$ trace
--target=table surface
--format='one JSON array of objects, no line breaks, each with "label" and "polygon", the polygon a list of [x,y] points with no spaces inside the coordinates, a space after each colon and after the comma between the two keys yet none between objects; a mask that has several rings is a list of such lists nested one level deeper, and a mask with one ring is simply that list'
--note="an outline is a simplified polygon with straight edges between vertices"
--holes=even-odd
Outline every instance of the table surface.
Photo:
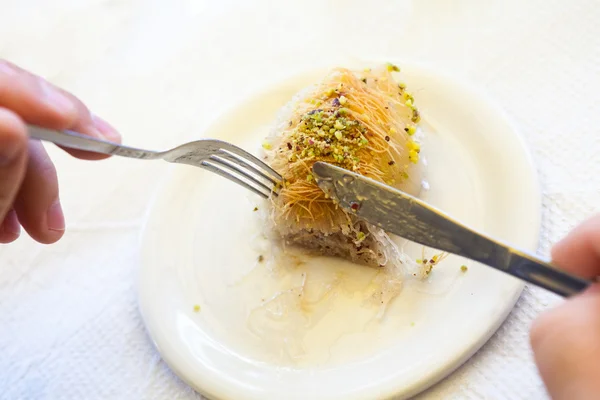
[{"label": "table surface", "polygon": [[[533,153],[543,186],[543,227],[539,253],[548,254],[550,247],[578,222],[595,212],[600,202],[600,101],[600,24],[600,10],[594,0],[518,0],[481,2],[476,0],[372,1],[342,0],[269,1],[149,0],[3,0],[0,5],[0,55],[77,94],[99,115],[110,121],[124,134],[126,144],[148,148],[167,148],[199,135],[207,124],[236,100],[273,81],[317,64],[395,57],[437,68],[483,88],[500,104],[522,132]],[[26,238],[0,249],[0,399],[195,399],[201,397],[172,374],[153,347],[138,312],[136,294],[139,236],[147,206],[165,166],[160,163],[120,159],[82,163],[51,147],[59,173],[68,231],[61,243],[42,247]],[[542,399],[547,397],[532,360],[527,333],[533,317],[561,300],[536,288],[526,287],[513,312],[487,345],[447,379],[418,397],[422,399]]]}]

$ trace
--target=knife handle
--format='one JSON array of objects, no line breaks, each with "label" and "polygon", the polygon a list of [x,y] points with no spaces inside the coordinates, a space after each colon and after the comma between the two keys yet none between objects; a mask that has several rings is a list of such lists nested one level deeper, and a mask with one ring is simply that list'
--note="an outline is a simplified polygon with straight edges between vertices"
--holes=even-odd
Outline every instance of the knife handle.
[{"label": "knife handle", "polygon": [[511,259],[509,268],[506,272],[528,282],[546,289],[561,296],[568,297],[580,293],[590,286],[594,282],[570,274],[534,256],[524,253],[517,254],[513,253]]}]

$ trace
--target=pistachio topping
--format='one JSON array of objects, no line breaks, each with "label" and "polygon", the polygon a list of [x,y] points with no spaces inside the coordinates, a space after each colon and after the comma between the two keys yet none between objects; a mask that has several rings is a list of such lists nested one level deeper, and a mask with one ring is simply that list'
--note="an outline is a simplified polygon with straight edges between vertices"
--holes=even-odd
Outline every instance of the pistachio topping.
[{"label": "pistachio topping", "polygon": [[389,72],[399,72],[400,70],[400,68],[393,64],[387,62],[386,67]]},{"label": "pistachio topping", "polygon": [[406,127],[405,130],[407,133],[407,134],[411,136],[415,134],[416,132],[416,127],[414,125],[410,125]]},{"label": "pistachio topping", "polygon": [[[360,147],[365,146],[369,142],[365,135],[367,129],[355,120],[345,117],[344,113],[340,113],[341,109],[332,110],[314,109],[303,115],[297,129],[292,135],[289,143],[288,150],[296,150],[288,157],[290,161],[314,159],[318,158],[339,164],[347,168],[353,169],[360,161],[357,152]],[[312,182],[314,178],[310,173],[307,177],[307,181]],[[340,103],[349,101],[342,96]]]},{"label": "pistachio topping", "polygon": [[353,171],[390,185],[396,185],[407,182],[411,185],[419,180],[419,173],[413,174],[413,164],[418,164],[422,146],[415,138],[420,115],[415,105],[415,100],[403,82],[395,83],[393,73],[400,69],[390,63],[374,70],[352,71],[342,68],[336,69],[295,104],[289,126],[287,121],[282,135],[263,144],[272,165],[285,178],[285,185],[273,200],[278,206],[275,218],[293,219],[300,228],[311,229],[317,226],[326,229],[344,221],[345,215],[318,187],[311,168],[315,162],[322,161]]}]

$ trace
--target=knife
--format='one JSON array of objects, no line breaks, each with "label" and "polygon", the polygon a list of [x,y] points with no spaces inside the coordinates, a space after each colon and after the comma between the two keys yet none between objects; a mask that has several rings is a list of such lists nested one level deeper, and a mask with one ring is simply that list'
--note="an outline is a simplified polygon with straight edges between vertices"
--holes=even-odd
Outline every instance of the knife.
[{"label": "knife", "polygon": [[348,170],[322,162],[316,162],[313,167],[313,174],[319,187],[344,210],[386,231],[422,245],[467,258],[494,268],[562,296],[570,296],[585,290],[592,282],[570,274],[530,253],[516,248],[472,229],[425,202],[396,189]]}]

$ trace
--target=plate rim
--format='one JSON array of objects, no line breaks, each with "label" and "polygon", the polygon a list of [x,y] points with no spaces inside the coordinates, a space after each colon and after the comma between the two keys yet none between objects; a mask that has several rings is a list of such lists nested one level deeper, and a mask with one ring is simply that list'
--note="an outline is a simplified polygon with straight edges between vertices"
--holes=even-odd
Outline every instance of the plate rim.
[{"label": "plate rim", "polygon": [[[398,65],[402,65],[404,69],[412,69],[441,78],[458,86],[481,101],[505,122],[514,135],[522,152],[522,162],[528,165],[529,176],[536,187],[531,190],[534,197],[530,201],[535,204],[535,237],[531,237],[532,247],[539,250],[542,222],[542,188],[538,169],[528,144],[515,122],[495,100],[485,91],[468,81],[425,64],[401,59],[391,59]],[[206,389],[212,381],[208,380],[202,385],[198,384],[179,368],[173,356],[162,350],[162,346],[156,341],[156,335],[148,322],[141,295],[143,256],[148,227],[151,220],[150,216],[158,201],[161,191],[177,172],[177,165],[169,165],[168,170],[161,178],[147,204],[138,238],[139,248],[138,258],[139,266],[136,283],[138,309],[148,336],[162,359],[177,376],[188,385],[203,396],[212,399],[225,398],[214,392],[219,388]],[[509,295],[510,299],[505,305],[483,335],[472,341],[462,354],[457,354],[456,358],[425,379],[417,381],[411,385],[412,389],[399,394],[400,387],[396,387],[393,392],[384,394],[381,398],[405,399],[427,391],[445,378],[450,376],[487,343],[505,321],[514,308],[522,293],[525,283],[518,280]],[[226,107],[203,123],[202,133],[210,130],[216,122],[255,97],[264,96],[279,86],[303,75],[337,67],[340,63],[320,63],[308,68],[291,69],[288,74],[264,81],[233,101]],[[352,61],[344,66],[352,69],[357,66],[374,65],[390,61],[390,57],[383,60],[374,58],[369,61]]]}]

